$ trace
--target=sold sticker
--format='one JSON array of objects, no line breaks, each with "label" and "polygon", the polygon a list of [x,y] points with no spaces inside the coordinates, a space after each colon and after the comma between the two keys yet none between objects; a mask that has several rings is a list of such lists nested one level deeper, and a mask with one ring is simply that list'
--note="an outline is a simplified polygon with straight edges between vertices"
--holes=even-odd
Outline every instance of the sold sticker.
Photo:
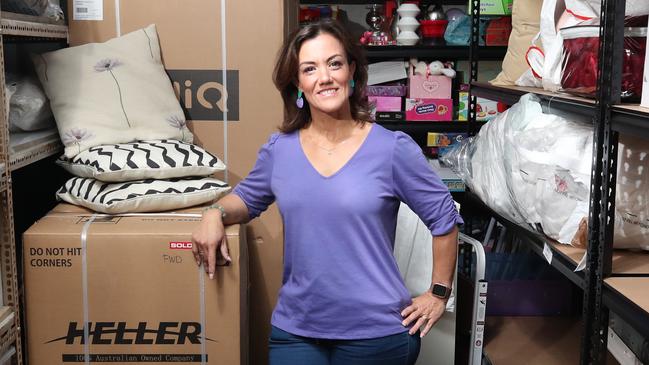
[{"label": "sold sticker", "polygon": [[169,245],[170,249],[176,249],[191,250],[193,246],[192,242],[170,242]]}]

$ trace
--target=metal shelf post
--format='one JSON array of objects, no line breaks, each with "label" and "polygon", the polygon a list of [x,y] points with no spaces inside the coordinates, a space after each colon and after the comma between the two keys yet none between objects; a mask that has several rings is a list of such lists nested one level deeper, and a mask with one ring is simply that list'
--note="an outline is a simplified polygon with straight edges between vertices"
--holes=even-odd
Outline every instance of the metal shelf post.
[{"label": "metal shelf post", "polygon": [[611,125],[612,105],[620,102],[625,4],[615,0],[604,0],[602,4],[598,72],[598,85],[595,120],[595,134],[593,142],[593,165],[591,178],[589,220],[588,251],[588,262],[586,270],[584,291],[582,344],[580,358],[581,364],[604,364],[607,350],[608,310],[602,305],[603,279],[611,275],[613,242],[617,155],[617,133],[612,131]]}]

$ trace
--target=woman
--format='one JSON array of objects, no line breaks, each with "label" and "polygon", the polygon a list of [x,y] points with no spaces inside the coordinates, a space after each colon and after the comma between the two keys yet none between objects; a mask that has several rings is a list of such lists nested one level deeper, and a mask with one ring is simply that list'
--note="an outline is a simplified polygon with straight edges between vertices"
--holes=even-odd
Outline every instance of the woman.
[{"label": "woman", "polygon": [[[368,103],[362,92],[367,80],[367,69],[361,51],[337,22],[326,21],[308,25],[296,31],[284,44],[275,68],[274,81],[283,98],[286,115],[279,133],[273,134],[260,151],[255,167],[233,191],[204,213],[201,225],[194,233],[194,253],[198,264],[206,262],[209,275],[213,277],[217,249],[229,260],[223,226],[246,221],[260,215],[276,200],[284,222],[285,240],[283,283],[272,317],[272,330],[270,338],[270,364],[414,364],[419,352],[420,340],[444,312],[455,268],[457,231],[456,225],[462,222],[446,187],[431,169],[418,147],[411,138],[400,132],[392,132],[369,121]],[[411,300],[401,277],[392,252],[399,201],[407,203],[431,229],[435,240],[434,255],[433,290]]]}]

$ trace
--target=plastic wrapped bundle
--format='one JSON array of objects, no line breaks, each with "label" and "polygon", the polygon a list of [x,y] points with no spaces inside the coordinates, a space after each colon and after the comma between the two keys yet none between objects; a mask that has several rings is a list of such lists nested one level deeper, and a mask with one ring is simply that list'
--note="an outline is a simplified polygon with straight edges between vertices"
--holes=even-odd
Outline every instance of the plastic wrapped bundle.
[{"label": "plastic wrapped bundle", "polygon": [[64,15],[61,7],[50,0],[2,0],[1,3],[2,10],[11,12],[37,16],[43,16],[55,20],[59,20],[63,19]]},{"label": "plastic wrapped bundle", "polygon": [[[520,224],[527,224],[559,242],[584,247],[587,243],[589,199],[589,186],[591,170],[593,135],[592,125],[574,122],[555,115],[543,113],[537,99],[529,93],[505,113],[485,125],[477,136],[466,139],[446,154],[442,160],[461,176],[471,190],[495,211]],[[649,159],[649,148],[643,139],[621,135],[618,150],[618,161],[614,241],[614,248],[649,250],[649,169],[646,164]]]},{"label": "plastic wrapped bundle", "polygon": [[11,79],[5,87],[11,94],[6,98],[10,100],[9,107],[9,128],[10,132],[19,132],[40,130],[55,127],[53,116],[48,100],[38,81],[33,77],[19,77],[8,75],[7,79]]},{"label": "plastic wrapped bundle", "polygon": [[460,174],[470,188],[491,208],[518,223],[527,223],[562,243],[570,243],[577,232],[582,219],[588,216],[590,165],[592,153],[592,126],[573,122],[552,114],[544,114],[535,96],[528,94],[505,113],[485,125],[477,136],[467,140],[444,157],[444,161]]}]

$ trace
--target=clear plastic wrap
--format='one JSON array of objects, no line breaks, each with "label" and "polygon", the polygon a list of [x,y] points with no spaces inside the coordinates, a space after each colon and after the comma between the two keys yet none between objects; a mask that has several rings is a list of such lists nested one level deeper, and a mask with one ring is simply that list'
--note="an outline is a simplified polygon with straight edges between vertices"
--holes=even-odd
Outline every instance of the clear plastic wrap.
[{"label": "clear plastic wrap", "polygon": [[[529,93],[505,113],[485,125],[477,136],[466,139],[442,157],[442,161],[460,175],[470,189],[495,211],[520,224],[527,224],[559,242],[584,247],[586,242],[593,136],[592,125],[571,121],[555,115],[543,113],[536,97]],[[649,250],[649,169],[646,164],[649,159],[649,148],[643,139],[621,135],[619,144],[614,247]]]},{"label": "clear plastic wrap", "polygon": [[555,115],[543,113],[536,96],[528,94],[505,113],[485,125],[477,136],[469,139],[445,156],[443,161],[454,169],[466,182],[470,189],[495,211],[520,224],[526,223],[563,243],[569,243],[577,232],[580,220],[588,214],[588,188],[592,150],[592,127],[569,121]]},{"label": "clear plastic wrap", "polygon": [[8,81],[6,88],[10,93],[7,98],[9,101],[9,131],[15,132],[35,131],[54,127],[55,125],[49,102],[39,82],[33,77],[19,77],[8,75]]},{"label": "clear plastic wrap", "polygon": [[62,20],[64,17],[63,11],[59,5],[50,0],[2,0],[0,3],[3,11],[7,11],[17,13],[38,16],[43,16],[55,20]]},{"label": "clear plastic wrap", "polygon": [[[580,25],[561,29],[561,36],[563,40],[563,57],[561,76],[561,84],[562,90],[573,94],[594,98],[596,94],[599,47],[599,25]],[[645,27],[626,27],[624,33],[622,82],[621,97],[629,101],[639,101],[642,91],[642,81],[646,48],[647,29],[645,20]]]}]

